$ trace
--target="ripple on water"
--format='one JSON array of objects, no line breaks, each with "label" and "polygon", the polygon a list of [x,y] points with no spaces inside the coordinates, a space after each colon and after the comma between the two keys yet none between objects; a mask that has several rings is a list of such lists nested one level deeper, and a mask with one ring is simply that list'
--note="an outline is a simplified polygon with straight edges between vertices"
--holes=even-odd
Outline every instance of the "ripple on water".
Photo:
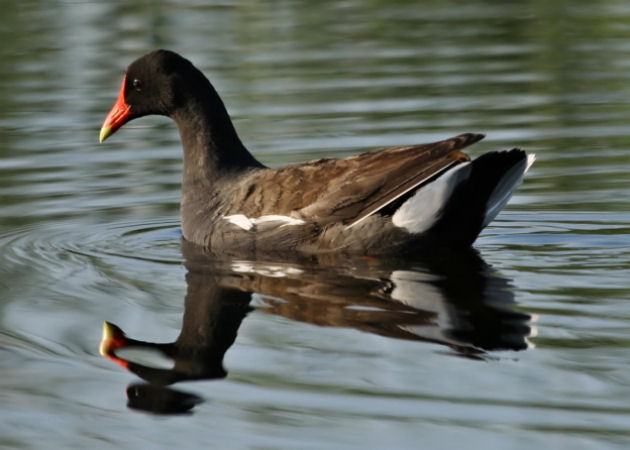
[{"label": "ripple on water", "polygon": [[34,268],[41,266],[46,268],[63,266],[62,261],[71,265],[74,258],[80,261],[85,257],[106,259],[113,257],[153,261],[168,264],[178,264],[182,261],[179,252],[179,239],[181,235],[178,220],[157,219],[149,222],[129,222],[94,224],[79,226],[73,223],[55,223],[37,224],[14,229],[0,236],[0,245],[6,265],[26,265]]},{"label": "ripple on water", "polygon": [[[95,354],[97,348],[96,344],[81,341],[79,336],[90,336],[93,330],[78,331],[83,327],[91,327],[112,315],[117,302],[137,305],[138,310],[153,302],[155,295],[148,286],[150,280],[156,277],[171,278],[175,290],[182,283],[181,270],[173,270],[173,265],[181,265],[179,221],[170,219],[158,219],[144,222],[122,222],[88,226],[62,222],[30,225],[11,230],[0,236],[0,283],[6,288],[0,303],[5,348],[13,354],[30,359],[48,354],[69,357],[78,353]],[[181,301],[179,293],[174,297]]]}]

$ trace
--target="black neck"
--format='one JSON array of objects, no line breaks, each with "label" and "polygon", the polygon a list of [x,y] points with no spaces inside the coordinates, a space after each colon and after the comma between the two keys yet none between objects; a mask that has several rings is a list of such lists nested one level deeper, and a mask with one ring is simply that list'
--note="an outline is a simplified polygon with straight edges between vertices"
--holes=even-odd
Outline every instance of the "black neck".
[{"label": "black neck", "polygon": [[187,96],[182,105],[171,114],[178,127],[184,151],[183,184],[184,190],[190,185],[198,188],[202,185],[213,185],[219,180],[229,174],[237,174],[252,168],[265,167],[255,159],[244,146],[238,136],[222,101],[214,89],[204,77],[205,83],[194,84],[194,95]]}]

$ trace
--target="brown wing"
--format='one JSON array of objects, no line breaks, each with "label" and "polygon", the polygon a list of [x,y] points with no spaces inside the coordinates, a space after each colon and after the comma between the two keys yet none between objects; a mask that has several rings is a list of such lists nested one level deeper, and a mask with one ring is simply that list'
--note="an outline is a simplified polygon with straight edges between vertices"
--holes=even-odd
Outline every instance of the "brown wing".
[{"label": "brown wing", "polygon": [[250,217],[258,217],[263,215],[278,214],[313,220],[323,223],[337,220],[349,225],[355,223],[384,207],[410,190],[451,166],[470,159],[460,150],[482,139],[484,135],[468,133],[442,141],[422,145],[392,148],[358,155],[344,159],[323,159],[273,170],[267,170],[257,173],[250,182],[243,184],[235,194],[231,214],[242,213]]}]

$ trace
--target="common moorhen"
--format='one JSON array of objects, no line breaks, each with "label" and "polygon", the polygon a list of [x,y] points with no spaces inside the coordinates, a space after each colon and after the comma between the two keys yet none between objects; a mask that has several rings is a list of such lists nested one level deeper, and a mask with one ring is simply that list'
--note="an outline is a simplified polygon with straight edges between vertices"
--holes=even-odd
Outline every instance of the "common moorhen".
[{"label": "common moorhen", "polygon": [[468,247],[506,204],[535,158],[519,149],[486,153],[472,161],[461,150],[483,138],[482,134],[469,133],[429,144],[397,147],[365,153],[343,159],[326,158],[275,169],[267,168],[253,157],[241,142],[221,99],[207,78],[186,59],[171,51],[156,50],[134,61],[127,69],[118,98],[103,124],[100,134],[101,142],[130,120],[153,114],[169,116],[177,123],[183,146],[183,175],[181,205],[183,238],[218,252],[241,253],[268,253],[272,252],[314,254],[333,252],[369,255],[396,254],[413,254],[434,247]]}]

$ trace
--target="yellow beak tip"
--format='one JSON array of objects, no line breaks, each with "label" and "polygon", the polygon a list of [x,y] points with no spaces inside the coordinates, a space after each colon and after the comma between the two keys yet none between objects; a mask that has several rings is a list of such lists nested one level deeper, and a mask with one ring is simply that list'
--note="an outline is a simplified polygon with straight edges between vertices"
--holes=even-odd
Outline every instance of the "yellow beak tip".
[{"label": "yellow beak tip", "polygon": [[103,324],[102,334],[102,338],[99,347],[99,352],[102,356],[106,356],[110,353],[109,348],[112,339],[114,334],[114,330],[113,325],[106,321]]},{"label": "yellow beak tip", "polygon": [[99,139],[99,143],[101,143],[106,139],[112,134],[112,130],[111,127],[102,127],[100,131]]},{"label": "yellow beak tip", "polygon": [[104,321],[103,324],[103,329],[102,338],[105,339],[110,339],[113,337],[114,331],[114,326],[110,322]]}]

